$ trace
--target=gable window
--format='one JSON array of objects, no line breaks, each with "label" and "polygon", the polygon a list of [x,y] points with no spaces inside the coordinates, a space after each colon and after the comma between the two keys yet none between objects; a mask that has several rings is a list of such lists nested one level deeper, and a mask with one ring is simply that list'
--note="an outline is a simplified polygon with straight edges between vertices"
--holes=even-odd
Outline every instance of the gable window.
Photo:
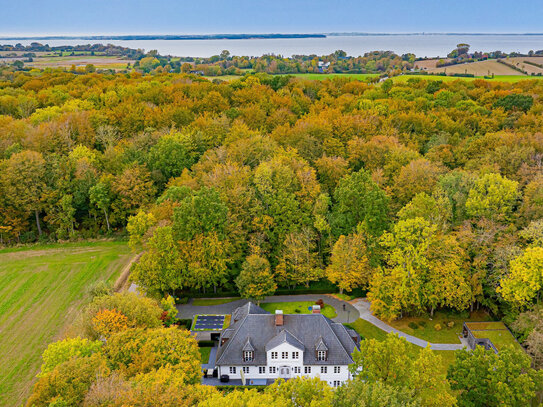
[{"label": "gable window", "polygon": [[253,361],[254,359],[254,351],[243,351],[243,361],[247,362],[248,361]]},{"label": "gable window", "polygon": [[334,373],[340,373],[341,369],[341,367],[339,366],[334,366]]},{"label": "gable window", "polygon": [[269,373],[274,374],[276,373],[276,367],[272,366],[270,367],[269,368]]},{"label": "gable window", "polygon": [[306,374],[310,374],[311,372],[311,366],[305,366],[304,369],[304,373]]},{"label": "gable window", "polygon": [[229,369],[229,373],[232,374],[236,374],[236,367],[230,367]]},{"label": "gable window", "polygon": [[320,374],[326,374],[327,372],[327,366],[321,366],[320,372],[322,373]]},{"label": "gable window", "polygon": [[288,352],[282,352],[282,359],[288,359]]},{"label": "gable window", "polygon": [[248,374],[249,373],[249,369],[251,369],[247,366],[248,367],[244,367],[246,366],[242,367],[243,371],[244,374]]},{"label": "gable window", "polygon": [[297,352],[292,352],[292,359],[298,359],[299,357],[299,352],[295,351]]},{"label": "gable window", "polygon": [[326,359],[326,351],[318,351],[317,354],[317,360],[320,361],[325,361]]},{"label": "gable window", "polygon": [[278,352],[271,352],[271,359],[278,359]]},{"label": "gable window", "polygon": [[259,369],[259,374],[265,374],[265,366],[260,366]]}]

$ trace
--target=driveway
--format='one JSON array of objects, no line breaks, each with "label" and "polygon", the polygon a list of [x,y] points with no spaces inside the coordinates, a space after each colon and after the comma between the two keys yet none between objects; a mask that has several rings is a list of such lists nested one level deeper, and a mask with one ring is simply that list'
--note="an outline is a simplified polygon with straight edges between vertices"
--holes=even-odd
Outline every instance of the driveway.
[{"label": "driveway", "polygon": [[[274,302],[287,302],[308,301],[315,302],[321,298],[327,305],[332,306],[336,311],[337,315],[332,321],[342,323],[352,322],[359,318],[359,312],[354,306],[347,302],[339,299],[331,295],[325,294],[305,294],[303,295],[291,295],[269,296],[262,300],[261,303]],[[192,319],[194,315],[203,314],[231,314],[233,310],[249,302],[245,299],[236,300],[225,304],[202,306],[198,306],[192,305],[193,301],[192,299],[186,304],[177,304],[178,313],[177,317],[183,319]],[[345,305],[345,310],[342,309]]]},{"label": "driveway", "polygon": [[359,311],[360,317],[386,332],[393,332],[404,338],[411,343],[424,348],[430,344],[431,350],[454,350],[461,349],[465,347],[463,344],[434,344],[403,332],[394,328],[376,317],[371,312],[370,307],[371,303],[365,299],[359,298],[351,301],[351,304]]}]

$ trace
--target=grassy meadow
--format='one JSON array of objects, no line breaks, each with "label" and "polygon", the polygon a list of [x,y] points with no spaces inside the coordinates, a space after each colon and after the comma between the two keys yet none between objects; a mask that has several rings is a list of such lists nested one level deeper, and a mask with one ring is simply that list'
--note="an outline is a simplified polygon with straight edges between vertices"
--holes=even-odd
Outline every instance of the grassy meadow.
[{"label": "grassy meadow", "polygon": [[41,364],[41,355],[47,344],[59,337],[75,316],[77,311],[86,298],[88,287],[98,280],[114,281],[133,256],[126,242],[85,242],[0,250],[0,406],[20,405],[28,395],[33,380]]}]

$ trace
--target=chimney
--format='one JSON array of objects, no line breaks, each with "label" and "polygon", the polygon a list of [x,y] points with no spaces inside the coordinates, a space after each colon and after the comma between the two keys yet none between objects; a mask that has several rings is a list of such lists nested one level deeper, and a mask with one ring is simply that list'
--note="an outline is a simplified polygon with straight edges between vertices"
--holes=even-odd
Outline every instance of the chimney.
[{"label": "chimney", "polygon": [[321,309],[320,305],[313,305],[312,308],[312,313],[315,314],[319,314],[321,313]]},{"label": "chimney", "polygon": [[275,313],[275,325],[278,326],[283,326],[284,321],[283,320],[284,317],[283,312],[282,310],[276,310]]}]

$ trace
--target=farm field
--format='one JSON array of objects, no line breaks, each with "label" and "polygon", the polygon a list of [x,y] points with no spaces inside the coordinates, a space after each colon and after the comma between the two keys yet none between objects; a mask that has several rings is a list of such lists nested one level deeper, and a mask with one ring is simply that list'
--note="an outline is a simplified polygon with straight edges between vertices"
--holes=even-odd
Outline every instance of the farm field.
[{"label": "farm field", "polygon": [[458,73],[463,74],[465,73],[477,76],[492,75],[523,75],[514,69],[495,60],[488,60],[484,61],[481,61],[455,65],[431,69],[428,69],[428,72],[438,73],[439,72],[445,72],[448,74]]},{"label": "farm field", "polygon": [[53,67],[64,67],[68,68],[74,65],[77,67],[83,67],[89,64],[93,64],[97,68],[101,68],[124,69],[128,63],[132,64],[136,61],[130,60],[126,60],[118,57],[102,56],[89,56],[67,56],[57,57],[35,58],[34,62],[26,63],[24,65],[38,68]]},{"label": "farm field", "polygon": [[77,310],[86,299],[88,287],[98,280],[114,281],[133,256],[126,242],[86,242],[0,250],[0,331],[2,339],[0,341],[0,405],[20,405],[25,399],[32,388],[31,384],[41,364],[41,354],[48,344],[60,336],[63,330],[74,317]]},{"label": "farm field", "polygon": [[442,58],[444,59],[432,59],[416,61],[415,62],[414,64],[415,68],[420,69],[426,70],[435,69],[438,62],[442,60],[447,62],[451,60],[447,58]]},{"label": "farm field", "polygon": [[[321,80],[330,79],[334,77],[343,77],[355,79],[360,80],[365,80],[369,78],[378,77],[378,74],[349,74],[335,73],[329,74],[307,73],[302,73],[298,74],[284,74],[283,76],[289,75],[292,76],[312,80]],[[214,79],[219,79],[225,81],[230,81],[238,79],[242,77],[237,75],[226,75],[222,76],[202,76],[211,81]]]},{"label": "farm field", "polygon": [[532,74],[536,75],[539,74],[543,75],[543,68],[526,63],[527,62],[531,62],[543,66],[543,57],[515,57],[509,58],[506,61],[522,69],[532,76]]},{"label": "farm field", "polygon": [[512,83],[524,80],[543,80],[543,77],[535,77],[524,75],[495,75],[494,78],[486,79],[482,76],[474,77],[456,77],[452,76],[430,75],[426,75],[423,74],[419,75],[402,75],[391,78],[394,82],[407,82],[411,78],[416,78],[424,80],[440,80],[444,82],[450,82],[459,80],[464,81],[472,81],[478,79],[482,79],[497,82],[499,81]]}]

